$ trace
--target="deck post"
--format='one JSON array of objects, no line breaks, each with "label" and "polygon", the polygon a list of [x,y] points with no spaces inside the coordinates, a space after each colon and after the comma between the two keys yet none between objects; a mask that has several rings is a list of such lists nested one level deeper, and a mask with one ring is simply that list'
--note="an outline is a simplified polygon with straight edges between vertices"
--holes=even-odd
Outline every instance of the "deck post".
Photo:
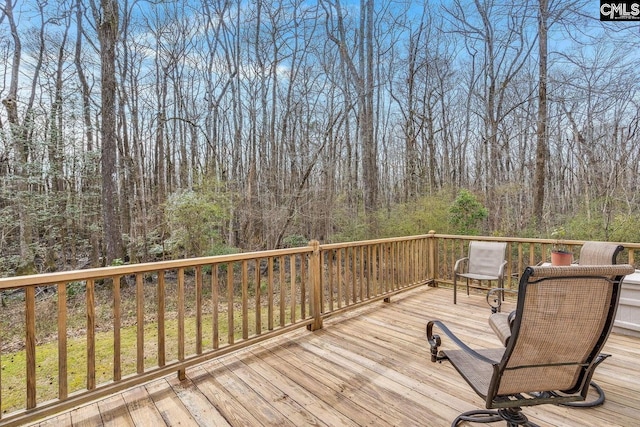
[{"label": "deck post", "polygon": [[310,278],[312,286],[311,301],[311,313],[314,319],[313,323],[307,326],[310,331],[314,331],[323,328],[322,315],[322,307],[321,303],[322,299],[321,278],[322,274],[320,261],[321,255],[319,247],[319,242],[316,240],[311,240],[309,243],[313,250],[310,257]]},{"label": "deck post", "polygon": [[437,261],[436,246],[437,242],[435,236],[435,231],[431,229],[428,233],[429,241],[428,252],[429,260],[428,258],[429,271],[430,277],[432,281],[432,286],[436,287],[438,286],[437,267]]}]

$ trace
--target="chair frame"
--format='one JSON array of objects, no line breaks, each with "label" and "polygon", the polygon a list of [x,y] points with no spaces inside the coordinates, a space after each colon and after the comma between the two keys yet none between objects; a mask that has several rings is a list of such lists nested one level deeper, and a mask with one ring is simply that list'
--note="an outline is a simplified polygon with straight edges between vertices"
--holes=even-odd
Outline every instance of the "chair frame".
[{"label": "chair frame", "polygon": [[[510,426],[534,426],[521,411],[521,407],[545,404],[562,404],[585,401],[594,370],[608,355],[600,354],[612,329],[619,299],[622,280],[625,275],[635,271],[631,265],[604,265],[600,266],[527,267],[520,280],[516,314],[511,338],[505,349],[474,350],[467,346],[448,329],[442,322],[435,320],[428,322],[426,328],[427,339],[430,345],[431,362],[440,362],[449,360],[477,394],[484,398],[487,410],[476,410],[463,413],[454,420],[452,427],[456,426],[463,421],[469,421],[485,423],[503,420]],[[530,327],[523,327],[524,333],[520,334],[523,317],[532,314],[525,311],[528,296],[526,288],[557,279],[597,280],[611,287],[607,299],[601,306],[606,316],[595,331],[597,338],[592,346],[585,348],[586,359],[577,361],[555,361],[551,364],[542,357],[539,363],[527,362],[526,368],[548,368],[573,367],[576,373],[569,388],[553,390],[530,390],[526,387],[539,387],[539,385],[523,384],[518,392],[513,391],[500,395],[499,390],[503,376],[513,376],[514,368],[510,363],[513,355],[516,366],[518,361],[518,351],[522,352],[522,344],[517,343],[519,339],[527,341],[534,332]],[[492,367],[491,377],[482,379],[488,386],[485,395],[479,386],[476,371],[469,377],[465,376],[465,372],[472,372],[457,365],[463,359],[470,359],[485,364],[485,370],[480,372],[487,373],[486,363]],[[440,336],[433,333],[435,325],[457,344],[461,350],[447,352],[438,350],[441,345]]]},{"label": "chair frame", "polygon": [[[481,286],[482,281],[496,281],[499,289],[504,287],[504,276],[507,263],[505,256],[507,243],[503,242],[469,241],[468,256],[457,260],[454,266],[453,276],[453,302],[457,305],[457,297],[458,277],[462,277],[466,279],[466,291],[468,296],[470,287],[487,290],[491,288]],[[480,265],[484,268],[478,271],[474,269],[470,271],[470,266],[476,264],[473,259],[477,252],[482,251],[482,246],[491,248],[491,251],[496,253],[502,251],[502,261],[500,264],[496,263],[490,266]],[[480,286],[476,286],[470,285],[470,281],[476,280],[480,282]]]}]

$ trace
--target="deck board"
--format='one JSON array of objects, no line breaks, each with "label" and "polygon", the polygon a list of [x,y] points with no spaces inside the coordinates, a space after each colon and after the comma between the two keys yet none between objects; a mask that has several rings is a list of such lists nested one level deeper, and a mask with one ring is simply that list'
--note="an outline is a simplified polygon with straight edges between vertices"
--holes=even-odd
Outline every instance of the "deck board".
[{"label": "deck board", "polygon": [[[430,363],[424,328],[427,320],[441,319],[466,342],[477,347],[493,347],[501,345],[487,325],[488,310],[484,297],[474,291],[470,297],[461,294],[457,305],[452,305],[451,290],[426,287],[393,297],[391,303],[374,303],[352,312],[326,319],[323,329],[313,332],[299,330],[188,369],[186,380],[180,381],[174,375],[148,383],[34,424],[40,427],[54,425],[75,427],[85,425],[149,426],[177,425],[209,427],[214,426],[365,426],[447,426],[460,412],[484,407],[482,401],[448,363]],[[595,371],[594,379],[605,389],[607,400],[600,408],[580,409],[548,405],[523,409],[530,420],[544,426],[634,426],[640,418],[640,339],[612,333],[604,351],[613,355]]]},{"label": "deck board", "polygon": [[162,379],[148,384],[145,387],[154,405],[167,425],[180,426],[187,426],[198,427],[198,424],[189,411],[185,406],[180,398],[169,385],[167,379]]},{"label": "deck board", "polygon": [[175,376],[170,376],[168,381],[172,389],[180,399],[200,427],[228,427],[230,425],[205,396],[199,390],[189,377],[182,381]]},{"label": "deck board", "polygon": [[122,395],[128,410],[128,412],[136,426],[146,425],[151,426],[161,426],[165,424],[159,410],[154,403],[147,390],[146,386],[139,386],[126,391]]},{"label": "deck board", "polygon": [[98,402],[98,406],[102,419],[103,425],[106,427],[133,427],[136,425],[130,415],[122,394],[118,394],[107,398],[106,398]]}]

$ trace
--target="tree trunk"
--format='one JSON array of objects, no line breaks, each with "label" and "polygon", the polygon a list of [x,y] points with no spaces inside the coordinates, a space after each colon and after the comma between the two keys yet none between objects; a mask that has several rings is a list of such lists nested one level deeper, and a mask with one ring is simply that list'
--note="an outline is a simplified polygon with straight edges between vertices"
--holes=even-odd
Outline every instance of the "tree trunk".
[{"label": "tree trunk", "polygon": [[97,188],[96,182],[97,172],[97,161],[94,153],[94,129],[91,114],[91,90],[85,74],[82,59],[83,18],[84,14],[83,0],[77,0],[76,5],[76,23],[77,29],[74,62],[80,85],[82,101],[82,112],[85,131],[86,143],[86,150],[84,153],[84,177],[81,190],[87,203],[90,207],[92,213],[88,215],[85,220],[87,222],[80,226],[90,228],[90,244],[91,248],[90,259],[91,266],[97,267],[99,264],[99,248],[100,234],[97,227],[90,227],[91,224],[97,224],[99,220],[97,193],[94,189]]},{"label": "tree trunk", "polygon": [[101,70],[101,89],[102,101],[101,105],[102,123],[101,131],[102,153],[101,165],[102,189],[101,195],[105,252],[104,262],[108,265],[114,260],[123,256],[123,246],[118,205],[117,170],[116,97],[116,76],[115,61],[119,22],[117,0],[100,0],[100,10],[94,7],[94,16],[97,24],[98,36],[100,44]]},{"label": "tree trunk", "polygon": [[14,44],[14,49],[11,67],[11,80],[7,97],[2,102],[6,110],[11,132],[11,137],[15,155],[15,163],[14,170],[16,175],[14,188],[15,194],[15,205],[19,220],[19,250],[22,267],[26,267],[25,272],[29,273],[32,265],[34,256],[31,246],[33,239],[30,219],[27,210],[28,174],[25,167],[29,157],[28,142],[29,135],[28,126],[28,117],[31,113],[29,105],[23,124],[20,123],[18,108],[18,86],[21,57],[21,42],[13,14],[12,0],[7,0],[4,11],[8,21]]},{"label": "tree trunk", "polygon": [[540,0],[539,7],[539,83],[538,104],[537,137],[535,174],[534,183],[534,194],[532,218],[537,219],[542,218],[545,193],[545,170],[548,147],[547,138],[547,94],[546,90],[547,80],[547,0]]}]

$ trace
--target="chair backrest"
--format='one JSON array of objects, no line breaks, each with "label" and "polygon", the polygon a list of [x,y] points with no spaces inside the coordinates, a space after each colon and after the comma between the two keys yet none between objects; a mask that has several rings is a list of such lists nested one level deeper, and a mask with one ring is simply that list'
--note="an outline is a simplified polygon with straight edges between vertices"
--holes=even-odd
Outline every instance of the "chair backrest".
[{"label": "chair backrest", "polygon": [[497,276],[504,261],[507,243],[503,242],[494,242],[472,241],[469,243],[468,266],[468,272],[470,273]]},{"label": "chair backrest", "polygon": [[618,253],[622,251],[624,247],[615,243],[601,242],[592,242],[585,242],[581,249],[579,257],[578,264],[583,265],[597,265],[616,264],[616,260]]},{"label": "chair backrest", "polygon": [[[511,336],[500,363],[496,365],[487,397],[487,405],[495,405],[504,395],[559,390],[571,393],[581,393],[586,396],[595,360],[605,343],[612,328],[618,301],[621,281],[624,276],[635,271],[631,265],[600,265],[596,266],[569,266],[557,267],[549,266],[527,267],[520,280],[516,313]],[[519,406],[528,405],[519,401]]]}]

